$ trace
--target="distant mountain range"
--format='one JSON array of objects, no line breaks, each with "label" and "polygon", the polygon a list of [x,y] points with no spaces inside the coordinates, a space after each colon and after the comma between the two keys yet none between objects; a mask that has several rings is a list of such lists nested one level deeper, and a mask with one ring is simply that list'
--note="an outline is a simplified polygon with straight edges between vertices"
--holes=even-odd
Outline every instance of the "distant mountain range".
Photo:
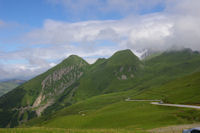
[{"label": "distant mountain range", "polygon": [[14,79],[12,80],[0,81],[0,96],[4,95],[5,94],[15,88],[21,84],[25,82],[25,80],[20,80]]},{"label": "distant mountain range", "polygon": [[[86,110],[101,112],[101,108],[111,113],[108,117],[117,109],[115,103],[120,103],[124,99],[130,97],[136,99],[160,99],[166,102],[177,103],[200,104],[199,84],[200,58],[200,53],[187,49],[183,49],[185,50],[162,52],[164,53],[150,53],[141,60],[133,54],[131,50],[124,50],[116,52],[109,59],[102,58],[97,60],[94,64],[90,65],[84,60],[78,56],[74,55],[70,56],[59,64],[42,74],[24,83],[8,93],[0,97],[0,127],[14,127],[22,124],[34,126],[37,125],[58,127],[59,120],[61,119],[70,125],[70,117],[79,120],[75,114],[82,114],[81,111],[88,111]],[[83,127],[98,128],[97,124],[101,123],[100,119],[94,114],[87,121],[83,121],[80,125],[74,124],[78,127]],[[95,122],[89,124],[89,120],[94,120]],[[111,107],[107,110],[103,107],[109,106]],[[125,111],[127,108],[122,105]]]}]

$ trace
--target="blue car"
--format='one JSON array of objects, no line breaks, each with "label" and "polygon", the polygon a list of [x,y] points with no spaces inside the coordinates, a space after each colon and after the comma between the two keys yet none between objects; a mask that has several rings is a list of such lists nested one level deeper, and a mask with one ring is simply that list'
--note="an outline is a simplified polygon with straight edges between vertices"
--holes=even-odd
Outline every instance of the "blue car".
[{"label": "blue car", "polygon": [[196,128],[195,128],[184,130],[183,129],[183,133],[200,133],[200,127]]}]

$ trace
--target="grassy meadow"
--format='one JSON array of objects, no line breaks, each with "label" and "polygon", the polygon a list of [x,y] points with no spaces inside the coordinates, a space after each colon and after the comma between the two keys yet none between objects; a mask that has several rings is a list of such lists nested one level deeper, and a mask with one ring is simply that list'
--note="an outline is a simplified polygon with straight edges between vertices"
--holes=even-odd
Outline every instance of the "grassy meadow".
[{"label": "grassy meadow", "polygon": [[142,131],[138,129],[134,130],[117,129],[67,129],[51,128],[37,127],[34,127],[30,128],[19,128],[7,129],[9,128],[5,129],[0,129],[0,133],[147,133],[147,131]]},{"label": "grassy meadow", "polygon": [[57,112],[50,116],[47,116],[31,120],[26,124],[21,127],[34,126],[52,128],[86,129],[119,129],[117,128],[128,130],[132,130],[139,129],[142,131],[173,125],[187,124],[200,122],[200,111],[198,110],[189,109],[173,107],[168,107],[162,106],[152,105],[148,102],[126,102],[124,97],[128,97],[126,93],[118,93],[114,94],[110,94],[98,96],[91,98],[73,105],[67,108],[62,109],[62,110]]}]

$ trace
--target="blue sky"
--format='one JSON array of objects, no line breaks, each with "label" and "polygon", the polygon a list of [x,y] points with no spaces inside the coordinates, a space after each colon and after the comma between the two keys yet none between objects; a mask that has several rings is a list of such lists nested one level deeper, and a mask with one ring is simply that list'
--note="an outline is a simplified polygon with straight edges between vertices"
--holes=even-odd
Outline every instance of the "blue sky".
[{"label": "blue sky", "polygon": [[[24,79],[28,79],[52,67],[71,54],[76,54],[82,57],[86,60],[91,63],[100,57],[110,57],[115,51],[130,48],[135,54],[140,55],[136,51],[143,49],[147,49],[166,50],[175,45],[179,47],[188,47],[195,50],[199,50],[199,42],[198,38],[200,38],[199,27],[199,12],[198,14],[200,4],[199,0],[182,0],[181,2],[178,0],[0,0],[0,80],[5,79],[19,78]],[[187,33],[193,31],[193,35]]]},{"label": "blue sky", "polygon": [[[2,28],[0,32],[0,46],[2,50],[6,51],[10,51],[17,50],[21,48],[22,44],[19,44],[16,40],[23,34],[33,29],[38,28],[43,26],[43,22],[47,19],[62,21],[69,22],[78,22],[92,20],[119,20],[124,18],[132,14],[137,14],[142,15],[150,13],[160,12],[164,10],[164,5],[161,1],[157,3],[151,7],[146,9],[136,9],[133,11],[122,11],[115,9],[108,10],[107,12],[100,11],[97,7],[102,7],[94,3],[83,5],[82,9],[77,9],[78,7],[73,8],[69,6],[65,6],[65,3],[61,0],[57,0],[61,2],[57,2],[54,0],[0,0],[0,19],[8,23],[6,28]],[[106,4],[106,0],[99,0],[102,5]],[[70,2],[76,4],[82,4],[76,0],[76,2]],[[12,41],[9,40],[12,38]]]},{"label": "blue sky", "polygon": [[47,18],[54,19],[65,20],[66,18],[66,14],[64,13],[62,8],[59,8],[55,6],[53,6],[47,3],[46,1],[42,0],[0,0],[0,13],[1,11],[0,18],[4,20],[4,21],[13,22],[18,22],[18,23],[27,25],[35,27],[40,26],[42,26],[43,21]]},{"label": "blue sky", "polygon": [[[146,14],[156,12],[160,12],[164,10],[165,6],[163,2],[159,2],[155,4],[151,7],[139,9],[128,9],[127,11],[123,11],[123,12],[117,9],[111,9],[105,12],[101,11],[100,6],[101,8],[101,5],[97,5],[93,3],[86,5],[82,5],[86,7],[80,7],[85,9],[80,9],[79,6],[77,7],[70,7],[70,5],[66,5],[66,8],[64,2],[53,2],[54,0],[0,0],[0,18],[5,21],[12,22],[17,22],[21,24],[27,25],[31,27],[37,27],[42,26],[44,20],[46,19],[50,19],[64,21],[73,22],[91,20],[106,20],[121,19],[129,15],[134,14]],[[106,0],[99,0],[102,5],[102,6],[106,5]],[[76,2],[70,2],[74,4],[73,6],[76,4],[80,4],[79,0],[73,0]],[[62,0],[57,0],[58,1],[64,1]],[[135,0],[130,0],[133,1],[137,1]]]}]

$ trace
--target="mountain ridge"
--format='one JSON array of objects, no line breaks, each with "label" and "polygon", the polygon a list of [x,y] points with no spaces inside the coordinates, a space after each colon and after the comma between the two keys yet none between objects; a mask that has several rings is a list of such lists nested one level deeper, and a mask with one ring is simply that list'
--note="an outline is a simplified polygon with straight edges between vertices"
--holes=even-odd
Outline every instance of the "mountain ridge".
[{"label": "mountain ridge", "polygon": [[13,127],[26,122],[34,118],[42,116],[49,116],[55,112],[79,102],[95,96],[113,93],[119,93],[129,91],[133,91],[135,96],[141,93],[146,95],[153,88],[158,88],[163,84],[177,78],[194,72],[200,70],[200,54],[198,53],[186,51],[165,52],[147,60],[141,60],[129,50],[122,50],[115,53],[108,59],[100,59],[90,65],[80,57],[75,55],[70,56],[59,64],[40,75],[28,81],[0,98],[0,117],[2,118],[0,121],[0,126],[3,127],[8,126]]}]

